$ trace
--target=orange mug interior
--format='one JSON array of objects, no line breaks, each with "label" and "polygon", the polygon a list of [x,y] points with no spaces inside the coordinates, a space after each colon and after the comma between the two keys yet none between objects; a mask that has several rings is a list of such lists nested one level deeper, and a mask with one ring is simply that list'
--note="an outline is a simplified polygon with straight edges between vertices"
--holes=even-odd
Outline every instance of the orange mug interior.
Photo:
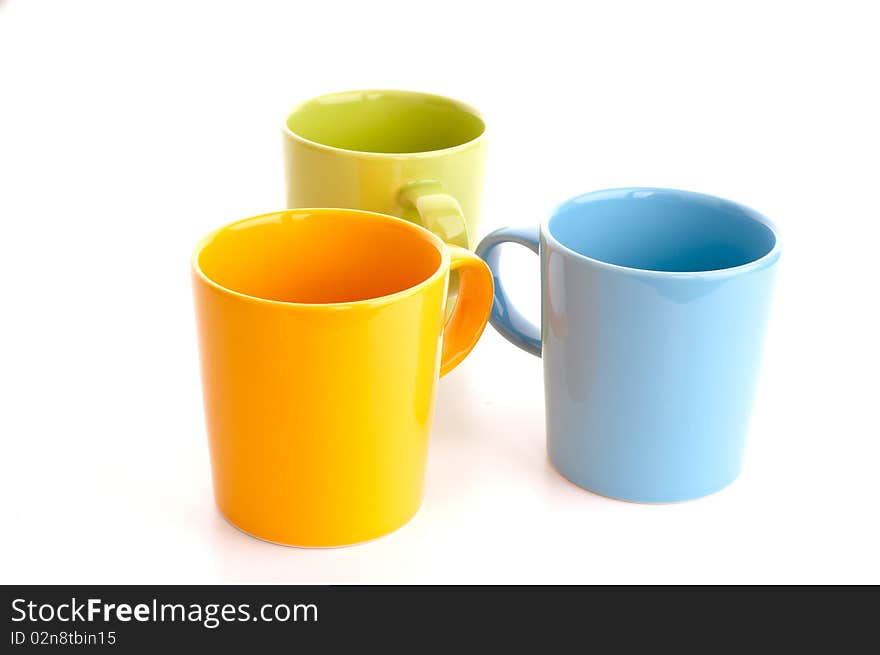
[{"label": "orange mug interior", "polygon": [[414,224],[378,214],[340,210],[291,210],[247,219],[221,229],[206,239],[197,256],[197,265],[203,275],[216,285],[239,294],[272,301],[308,304],[325,304],[357,302],[394,294],[418,285],[436,274],[443,261],[442,244],[432,235]]}]

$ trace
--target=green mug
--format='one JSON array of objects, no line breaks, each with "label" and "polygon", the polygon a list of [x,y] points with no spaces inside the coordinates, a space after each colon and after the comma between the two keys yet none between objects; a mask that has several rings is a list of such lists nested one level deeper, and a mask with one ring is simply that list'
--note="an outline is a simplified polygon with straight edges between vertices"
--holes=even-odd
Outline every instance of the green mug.
[{"label": "green mug", "polygon": [[288,208],[330,207],[359,209],[397,216],[424,226],[450,244],[474,249],[477,237],[485,157],[485,123],[477,111],[461,102],[431,94],[389,90],[362,90],[325,95],[303,102],[290,112],[283,128]]}]

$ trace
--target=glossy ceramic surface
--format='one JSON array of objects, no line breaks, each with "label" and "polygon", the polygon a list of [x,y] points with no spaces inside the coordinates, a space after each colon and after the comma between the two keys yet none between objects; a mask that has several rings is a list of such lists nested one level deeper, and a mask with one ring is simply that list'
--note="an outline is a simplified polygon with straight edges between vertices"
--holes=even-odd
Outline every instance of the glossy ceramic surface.
[{"label": "glossy ceramic surface", "polygon": [[[670,502],[695,498],[719,490],[735,479],[740,470],[779,250],[777,231],[765,217],[743,206],[706,195],[665,189],[631,188],[590,193],[565,202],[540,228],[499,230],[486,237],[476,250],[491,267],[497,285],[491,323],[507,339],[544,360],[548,454],[558,471],[578,485],[607,496],[639,502]],[[498,276],[499,245],[508,241],[521,244],[540,254],[542,283],[542,328],[533,325],[512,306]]]},{"label": "glossy ceramic surface", "polygon": [[[216,502],[227,519],[247,533],[278,543],[303,546],[335,546],[365,541],[392,531],[410,519],[420,506],[437,379],[466,357],[484,329],[492,304],[492,278],[485,264],[470,251],[445,244],[425,229],[396,218],[354,210],[303,209],[258,216],[226,226],[202,240],[192,259],[206,413]],[[460,279],[459,299],[447,322],[445,317],[449,271],[457,269]]]},{"label": "glossy ceramic surface", "polygon": [[331,94],[312,99],[293,109],[283,127],[288,207],[343,207],[360,209],[398,216],[425,226],[448,243],[471,248],[478,232],[485,156],[485,124],[477,111],[462,103],[439,96],[405,91],[367,90]]}]

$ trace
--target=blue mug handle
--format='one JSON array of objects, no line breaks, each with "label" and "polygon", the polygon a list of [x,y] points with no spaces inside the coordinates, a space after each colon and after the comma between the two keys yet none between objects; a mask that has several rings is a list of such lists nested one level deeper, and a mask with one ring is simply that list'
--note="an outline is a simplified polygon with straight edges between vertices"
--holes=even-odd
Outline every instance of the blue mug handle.
[{"label": "blue mug handle", "polygon": [[490,322],[501,335],[513,344],[534,355],[540,357],[542,352],[541,329],[523,316],[510,302],[499,276],[499,246],[504,243],[515,243],[526,247],[539,255],[539,231],[537,227],[513,228],[508,227],[493,231],[482,240],[475,251],[487,264],[491,271],[495,286],[495,290]]}]

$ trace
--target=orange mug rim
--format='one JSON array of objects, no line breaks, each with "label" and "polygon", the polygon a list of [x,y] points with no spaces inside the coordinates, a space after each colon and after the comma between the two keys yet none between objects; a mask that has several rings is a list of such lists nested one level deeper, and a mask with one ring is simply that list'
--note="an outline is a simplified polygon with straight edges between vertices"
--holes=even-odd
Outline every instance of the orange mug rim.
[{"label": "orange mug rim", "polygon": [[[346,208],[297,208],[274,211],[248,217],[231,222],[215,229],[199,240],[191,256],[191,265],[194,272],[205,284],[226,295],[249,302],[305,309],[373,307],[380,305],[390,304],[416,294],[445,274],[451,264],[450,247],[434,234],[428,230],[407,220],[377,212]],[[203,271],[199,263],[199,257],[214,238],[219,234],[238,225],[268,217],[289,214],[340,214],[344,214],[377,218],[396,223],[418,237],[431,243],[441,256],[438,266],[426,279],[416,284],[391,294],[351,301],[324,303],[307,303],[268,299],[234,290],[214,280]]]}]

